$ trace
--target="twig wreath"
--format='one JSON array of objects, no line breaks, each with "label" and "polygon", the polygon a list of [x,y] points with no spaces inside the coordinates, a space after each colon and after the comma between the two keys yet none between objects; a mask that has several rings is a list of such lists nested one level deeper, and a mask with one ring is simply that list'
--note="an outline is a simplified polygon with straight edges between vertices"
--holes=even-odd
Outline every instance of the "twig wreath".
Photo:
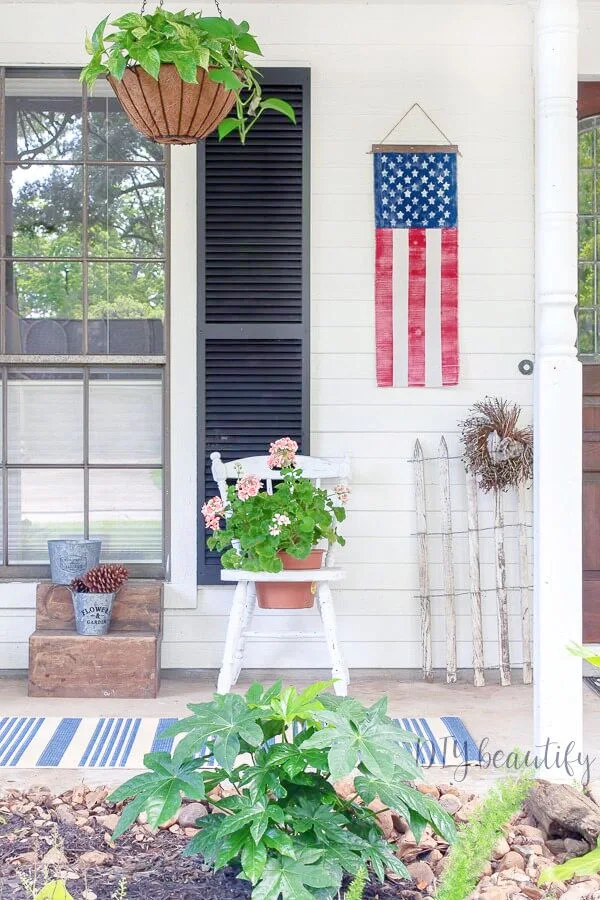
[{"label": "twig wreath", "polygon": [[533,466],[533,434],[531,426],[517,427],[522,408],[518,404],[499,398],[488,397],[474,405],[468,417],[460,424],[462,441],[464,446],[463,461],[467,470],[476,477],[482,490],[488,492],[493,490],[505,491],[531,479]]}]

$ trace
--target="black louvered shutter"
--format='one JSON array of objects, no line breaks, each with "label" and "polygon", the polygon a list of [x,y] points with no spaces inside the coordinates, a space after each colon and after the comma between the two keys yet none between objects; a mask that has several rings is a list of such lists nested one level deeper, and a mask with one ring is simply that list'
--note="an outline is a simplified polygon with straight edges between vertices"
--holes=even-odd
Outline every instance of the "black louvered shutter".
[{"label": "black louvered shutter", "polygon": [[[278,113],[267,111],[242,146],[234,136],[221,143],[213,136],[198,144],[198,254],[199,316],[198,350],[199,506],[217,491],[210,474],[210,452],[220,450],[225,460],[251,455],[264,455],[271,440],[288,434],[298,441],[303,452],[309,453],[309,331],[310,73],[309,69],[264,69],[264,95],[286,99],[295,109],[298,123],[296,127]],[[219,583],[219,557],[206,550],[202,516],[199,511],[198,580],[200,584]]]}]

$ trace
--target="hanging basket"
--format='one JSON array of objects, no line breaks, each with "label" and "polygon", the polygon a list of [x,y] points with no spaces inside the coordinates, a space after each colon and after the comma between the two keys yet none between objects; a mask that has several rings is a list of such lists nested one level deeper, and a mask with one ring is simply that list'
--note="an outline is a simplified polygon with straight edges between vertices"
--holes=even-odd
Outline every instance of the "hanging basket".
[{"label": "hanging basket", "polygon": [[226,89],[222,84],[212,81],[205,69],[197,68],[198,83],[183,82],[174,64],[162,63],[157,81],[138,65],[126,67],[121,81],[109,75],[108,80],[123,109],[137,131],[156,142],[166,144],[191,144],[209,135],[229,113],[235,104],[237,96],[235,91]]}]

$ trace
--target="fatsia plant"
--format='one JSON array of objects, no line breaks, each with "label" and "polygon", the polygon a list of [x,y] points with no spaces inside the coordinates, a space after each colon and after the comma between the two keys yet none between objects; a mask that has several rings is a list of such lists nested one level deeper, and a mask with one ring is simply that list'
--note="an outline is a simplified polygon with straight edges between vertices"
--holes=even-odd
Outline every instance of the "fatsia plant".
[{"label": "fatsia plant", "polygon": [[[423,775],[405,745],[416,738],[389,718],[385,698],[368,707],[353,699],[337,697],[327,691],[333,682],[318,682],[299,692],[278,682],[268,689],[254,683],[245,695],[215,695],[213,701],[190,705],[191,715],[165,730],[164,736],[180,737],[173,753],[148,753],[144,762],[149,771],[128,781],[108,798],[115,803],[131,798],[124,808],[113,836],[118,839],[143,811],[151,828],[159,826],[177,813],[184,797],[200,800],[220,784],[230,788],[223,796],[213,795],[211,801],[218,811],[197,821],[198,831],[183,851],[188,855],[199,854],[217,870],[236,860],[241,868],[240,876],[253,884],[252,900],[324,900],[336,897],[345,872],[355,878],[367,864],[382,882],[387,871],[409,878],[407,869],[384,838],[376,814],[367,805],[377,798],[407,820],[417,840],[428,824],[449,843],[455,839],[454,821],[434,800],[418,791],[411,783]],[[336,793],[333,781],[355,773],[355,794],[346,800]]]},{"label": "fatsia plant", "polygon": [[112,30],[106,35],[108,17],[101,21],[86,41],[86,50],[91,57],[81,74],[81,80],[91,89],[99,76],[110,75],[120,82],[128,66],[138,65],[156,80],[162,64],[174,64],[183,82],[197,83],[198,69],[205,70],[211,80],[237,93],[236,115],[224,119],[217,128],[220,139],[237,130],[242,142],[267,108],[282,113],[295,124],[296,120],[294,109],[288,102],[278,98],[263,98],[259,72],[248,56],[261,55],[261,50],[246,21],[239,23],[221,16],[210,17],[191,11],[171,12],[160,6],[152,13],[129,12],[111,22]]}]

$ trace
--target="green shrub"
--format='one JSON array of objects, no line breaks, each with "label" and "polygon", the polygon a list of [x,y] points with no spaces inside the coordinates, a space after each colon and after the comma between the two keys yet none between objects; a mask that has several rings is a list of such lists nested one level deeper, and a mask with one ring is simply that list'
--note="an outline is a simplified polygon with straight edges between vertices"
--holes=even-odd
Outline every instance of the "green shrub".
[{"label": "green shrub", "polygon": [[531,788],[534,776],[528,771],[516,779],[507,779],[492,788],[477,808],[468,824],[460,831],[455,845],[450,852],[448,866],[443,876],[435,900],[465,900],[476,886],[486,862],[490,860],[495,845],[512,816],[519,811]]},{"label": "green shrub", "polygon": [[[216,695],[211,702],[189,705],[192,715],[169,728],[164,735],[184,735],[173,754],[162,752],[148,754],[144,761],[149,771],[133,778],[110,796],[112,803],[134,798],[124,809],[113,837],[118,838],[144,812],[151,827],[157,827],[178,813],[183,797],[201,801],[217,784],[233,785],[234,793],[211,801],[219,811],[198,821],[199,832],[189,841],[185,855],[199,854],[218,870],[236,859],[241,865],[242,877],[253,884],[253,900],[306,900],[337,897],[344,872],[354,877],[367,863],[382,882],[387,869],[406,878],[409,872],[384,839],[375,813],[366,806],[377,798],[408,821],[417,841],[428,823],[449,843],[456,837],[453,819],[433,800],[411,786],[410,781],[423,775],[404,745],[416,738],[389,719],[385,697],[367,708],[355,700],[323,693],[333,682],[319,682],[300,692],[279,682],[267,689],[254,683],[244,697],[234,694]],[[331,783],[357,770],[354,795],[347,799],[340,798]],[[212,757],[216,769],[200,769]]]},{"label": "green shrub", "polygon": [[350,885],[345,895],[345,900],[362,900],[368,877],[367,869],[365,867],[361,867],[352,883]]}]

